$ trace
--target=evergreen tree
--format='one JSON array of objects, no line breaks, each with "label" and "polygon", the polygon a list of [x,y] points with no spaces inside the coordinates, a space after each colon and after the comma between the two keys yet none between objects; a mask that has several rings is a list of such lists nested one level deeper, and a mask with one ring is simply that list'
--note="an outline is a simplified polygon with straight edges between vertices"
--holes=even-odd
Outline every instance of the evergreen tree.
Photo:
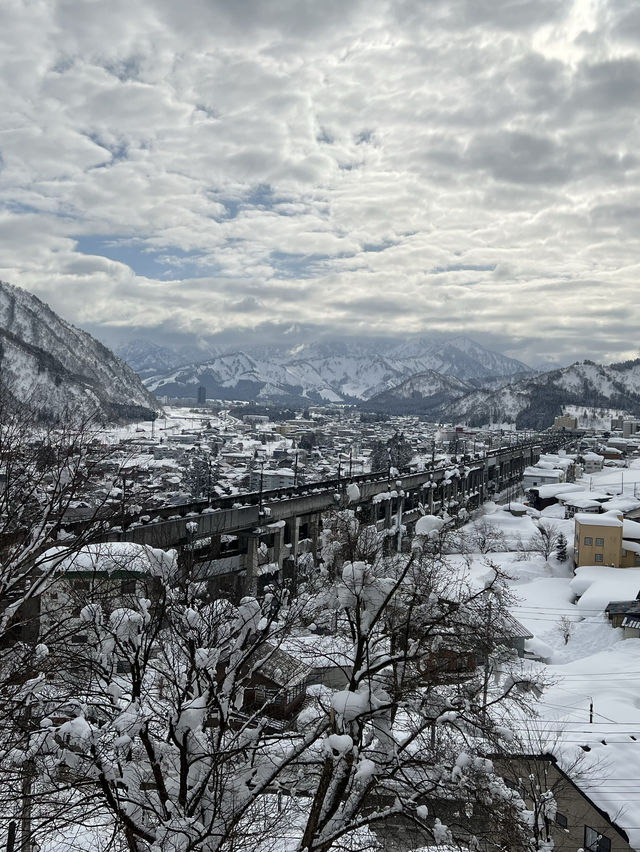
[{"label": "evergreen tree", "polygon": [[413,451],[409,442],[404,435],[404,433],[396,433],[387,442],[391,464],[394,467],[399,471],[403,471],[407,469],[413,455]]},{"label": "evergreen tree", "polygon": [[370,458],[371,472],[387,471],[390,465],[388,447],[380,440],[376,440],[373,446]]},{"label": "evergreen tree", "polygon": [[565,562],[567,559],[567,540],[563,533],[559,533],[556,544],[556,558],[561,562]]}]

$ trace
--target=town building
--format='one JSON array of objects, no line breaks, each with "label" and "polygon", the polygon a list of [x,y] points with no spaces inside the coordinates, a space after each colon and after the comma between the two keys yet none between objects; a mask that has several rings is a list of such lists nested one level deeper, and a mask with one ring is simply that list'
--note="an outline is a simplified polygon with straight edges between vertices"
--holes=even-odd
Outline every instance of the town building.
[{"label": "town building", "polygon": [[574,516],[575,524],[574,547],[574,560],[575,566],[602,564],[620,568],[622,563],[623,537],[623,517],[621,512],[611,511],[596,515],[585,513],[578,513]]},{"label": "town building", "polygon": [[562,415],[555,418],[552,428],[554,430],[577,430],[578,426],[578,421],[576,417],[566,415]]}]

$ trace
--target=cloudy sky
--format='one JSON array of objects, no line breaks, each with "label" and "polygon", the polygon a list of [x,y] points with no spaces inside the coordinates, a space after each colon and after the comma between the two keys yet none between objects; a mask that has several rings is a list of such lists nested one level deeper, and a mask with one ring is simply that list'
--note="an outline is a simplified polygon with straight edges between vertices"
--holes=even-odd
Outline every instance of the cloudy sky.
[{"label": "cloudy sky", "polygon": [[638,294],[640,194],[640,5],[632,0],[168,0],[4,0],[0,33],[0,277],[34,292],[65,317],[109,340],[143,334],[160,343],[165,335],[236,335],[247,341],[264,325],[281,332],[297,322],[311,333],[354,335],[462,333],[530,363],[588,357],[605,360],[637,356],[640,307]]}]

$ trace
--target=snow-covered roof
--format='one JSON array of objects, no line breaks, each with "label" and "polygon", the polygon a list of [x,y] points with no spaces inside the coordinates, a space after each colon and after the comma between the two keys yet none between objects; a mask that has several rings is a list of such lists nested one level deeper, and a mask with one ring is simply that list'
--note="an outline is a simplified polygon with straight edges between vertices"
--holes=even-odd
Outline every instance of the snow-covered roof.
[{"label": "snow-covered roof", "polygon": [[582,525],[609,527],[615,527],[622,528],[623,524],[621,513],[614,511],[610,511],[602,514],[596,515],[588,513],[577,513],[575,516],[575,521]]},{"label": "snow-covered roof", "polygon": [[298,685],[304,682],[310,674],[310,667],[281,648],[275,648],[266,642],[263,661],[255,667],[255,671],[259,671],[262,675],[280,686],[290,688]]},{"label": "snow-covered roof", "polygon": [[600,508],[600,502],[588,496],[588,492],[581,493],[578,493],[574,495],[569,495],[560,498],[560,501],[566,505],[579,508]]},{"label": "snow-covered roof", "polygon": [[640,589],[640,568],[631,568],[621,569],[603,565],[581,566],[576,569],[575,577],[569,582],[574,593],[581,597],[576,606],[588,614],[600,610],[604,612],[609,603],[614,600],[634,600]]},{"label": "snow-covered roof", "polygon": [[163,575],[174,568],[176,555],[174,550],[166,551],[148,546],[131,542],[103,542],[94,544],[86,545],[79,550],[71,553],[68,547],[59,546],[48,549],[39,559],[39,564],[48,568],[55,567],[55,571],[72,572],[108,573],[123,571],[154,576]]},{"label": "snow-covered roof", "polygon": [[625,519],[623,522],[623,534],[624,538],[629,539],[640,540],[640,523],[630,520]]},{"label": "snow-covered roof", "polygon": [[564,472],[556,468],[535,466],[536,467],[529,467],[525,468],[523,476],[528,477],[537,477],[541,479],[560,479]]},{"label": "snow-covered roof", "polygon": [[541,499],[549,499],[562,494],[585,491],[583,487],[574,483],[551,483],[532,488],[531,491],[536,491]]},{"label": "snow-covered roof", "polygon": [[533,638],[533,634],[513,616],[506,612],[503,618],[504,634],[512,638],[522,638],[529,639]]},{"label": "snow-covered roof", "polygon": [[640,508],[640,500],[633,497],[623,496],[615,497],[603,503],[602,506],[605,510],[616,510],[621,511],[624,513],[630,512]]}]

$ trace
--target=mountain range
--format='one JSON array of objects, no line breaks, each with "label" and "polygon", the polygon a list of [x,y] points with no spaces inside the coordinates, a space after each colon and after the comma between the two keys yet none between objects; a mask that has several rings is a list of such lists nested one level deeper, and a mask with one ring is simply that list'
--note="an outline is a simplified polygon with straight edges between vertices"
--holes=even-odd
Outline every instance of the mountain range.
[{"label": "mountain range", "polygon": [[[587,361],[537,373],[521,362],[485,348],[467,338],[432,339],[424,336],[397,340],[327,340],[247,347],[240,351],[205,341],[189,348],[141,342],[128,343],[129,366],[96,339],[62,319],[35,295],[0,281],[0,384],[3,390],[45,417],[60,418],[68,412],[96,413],[105,420],[150,418],[159,408],[158,396],[197,397],[198,388],[204,385],[209,399],[273,401],[290,405],[328,402],[355,404],[370,411],[419,414],[433,421],[464,423],[475,426],[491,423],[514,423],[520,428],[546,428],[565,406],[620,409],[640,417],[640,359],[606,366]],[[144,385],[132,367],[147,375]],[[195,359],[188,364],[178,363],[187,355]]]},{"label": "mountain range", "polygon": [[76,414],[95,414],[105,420],[148,419],[159,407],[157,400],[145,389],[138,375],[95,338],[62,319],[46,304],[29,292],[0,281],[0,384],[2,391],[28,407],[37,415],[57,420],[72,412]]},{"label": "mountain range", "polygon": [[[208,398],[272,401],[296,405],[322,401],[355,404],[366,410],[399,414],[418,414],[436,421],[466,423],[474,427],[490,423],[514,423],[520,428],[546,428],[566,405],[616,408],[640,415],[640,360],[605,366],[586,361],[538,373],[521,362],[485,348],[461,335],[441,341],[418,336],[404,341],[331,341],[311,342],[290,348],[262,346],[235,351],[221,351],[204,361],[177,366],[148,377],[144,383],[155,395],[173,397],[196,397],[198,387],[205,386]],[[150,352],[142,347],[137,357],[145,356],[145,370],[151,369]]]},{"label": "mountain range", "polygon": [[[195,397],[199,386],[205,386],[208,398],[259,400],[276,399],[289,402],[340,402],[355,403],[372,398],[395,387],[416,374],[431,372],[461,380],[469,389],[479,387],[497,376],[503,378],[530,372],[530,368],[520,362],[489,350],[463,336],[443,341],[418,338],[399,343],[392,341],[354,342],[343,341],[310,343],[288,349],[264,346],[220,353],[210,359],[159,372],[145,379],[146,387],[158,395],[173,397]],[[149,370],[149,351],[129,362],[137,369]]]}]

